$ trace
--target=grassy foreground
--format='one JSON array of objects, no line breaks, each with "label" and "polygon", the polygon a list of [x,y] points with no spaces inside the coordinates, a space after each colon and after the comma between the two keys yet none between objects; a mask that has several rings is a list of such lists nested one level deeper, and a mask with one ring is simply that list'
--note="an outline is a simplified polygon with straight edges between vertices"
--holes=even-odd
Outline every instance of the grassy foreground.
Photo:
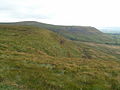
[{"label": "grassy foreground", "polygon": [[[97,45],[95,51],[92,46],[92,44],[89,48],[93,50],[91,53],[86,53],[89,52],[85,50],[86,46],[88,48],[88,45],[80,44],[76,44],[50,31],[43,29],[39,29],[34,27],[22,26],[0,26],[0,90],[120,90],[120,61],[116,59],[118,58],[115,56],[108,56],[112,54],[112,52],[105,55],[103,54],[107,51],[107,47],[105,50],[105,47],[100,50]],[[97,56],[92,57],[90,56],[95,55]],[[83,54],[84,51],[84,56]],[[109,59],[112,58],[111,60]]]}]

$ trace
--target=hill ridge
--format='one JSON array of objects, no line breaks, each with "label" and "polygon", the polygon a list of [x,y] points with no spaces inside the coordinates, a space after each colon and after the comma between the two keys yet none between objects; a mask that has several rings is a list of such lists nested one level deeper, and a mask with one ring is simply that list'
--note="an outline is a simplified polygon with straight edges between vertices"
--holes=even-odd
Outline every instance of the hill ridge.
[{"label": "hill ridge", "polygon": [[45,28],[52,31],[56,32],[61,35],[65,37],[66,38],[73,40],[79,41],[90,42],[103,43],[107,43],[114,42],[112,37],[108,35],[103,33],[94,27],[88,26],[69,26],[55,25],[43,23],[35,21],[20,21],[22,22],[7,23],[0,23],[2,24],[17,25],[25,25],[34,26],[42,28]]}]

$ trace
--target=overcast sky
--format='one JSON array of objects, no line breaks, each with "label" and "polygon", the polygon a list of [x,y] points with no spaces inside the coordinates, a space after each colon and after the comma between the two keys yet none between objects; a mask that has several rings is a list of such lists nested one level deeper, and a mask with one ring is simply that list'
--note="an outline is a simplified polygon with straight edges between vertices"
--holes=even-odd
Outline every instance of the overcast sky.
[{"label": "overcast sky", "polygon": [[36,21],[53,24],[62,25],[75,25],[90,26],[101,27],[105,27],[120,26],[120,0],[0,0],[0,22],[6,22],[25,21]]}]

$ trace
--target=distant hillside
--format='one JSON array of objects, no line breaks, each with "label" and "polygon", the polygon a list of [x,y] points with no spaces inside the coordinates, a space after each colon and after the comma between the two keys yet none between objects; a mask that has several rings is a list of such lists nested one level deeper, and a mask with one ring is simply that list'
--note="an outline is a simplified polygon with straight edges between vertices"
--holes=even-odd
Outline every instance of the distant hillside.
[{"label": "distant hillside", "polygon": [[38,22],[30,21],[24,21],[24,22],[8,23],[0,23],[3,24],[7,24],[11,25],[9,24],[14,25],[14,24],[19,25],[26,25],[35,26],[48,29],[58,33],[63,36],[69,39],[74,40],[86,42],[90,42],[103,43],[112,43],[113,41],[112,37],[106,34],[105,34],[93,27],[81,26],[66,26],[52,25]]}]

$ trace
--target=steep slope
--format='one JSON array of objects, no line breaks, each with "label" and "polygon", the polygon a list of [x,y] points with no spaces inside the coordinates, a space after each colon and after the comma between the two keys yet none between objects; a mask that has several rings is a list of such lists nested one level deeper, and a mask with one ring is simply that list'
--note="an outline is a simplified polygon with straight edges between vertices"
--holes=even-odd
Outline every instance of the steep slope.
[{"label": "steep slope", "polygon": [[[20,25],[28,25],[40,27],[48,29],[58,33],[63,36],[69,39],[74,40],[88,42],[104,43],[110,43],[114,42],[111,36],[108,35],[101,32],[95,28],[94,27],[80,26],[63,26],[53,25],[42,23],[31,21],[24,21],[24,22],[8,23],[5,24],[10,24],[13,25],[11,24],[15,25],[13,24]],[[6,23],[2,23],[4,24]]]},{"label": "steep slope", "polygon": [[66,39],[49,30],[41,28],[34,27],[28,26],[21,26],[13,25],[15,26],[5,25],[0,25],[0,90],[55,90],[108,90],[119,90],[120,88],[120,63],[119,59],[115,60],[119,57],[113,55],[115,54],[115,55],[120,53],[120,47],[115,47],[105,46],[101,44],[100,45],[83,43],[81,42],[74,42]]}]

